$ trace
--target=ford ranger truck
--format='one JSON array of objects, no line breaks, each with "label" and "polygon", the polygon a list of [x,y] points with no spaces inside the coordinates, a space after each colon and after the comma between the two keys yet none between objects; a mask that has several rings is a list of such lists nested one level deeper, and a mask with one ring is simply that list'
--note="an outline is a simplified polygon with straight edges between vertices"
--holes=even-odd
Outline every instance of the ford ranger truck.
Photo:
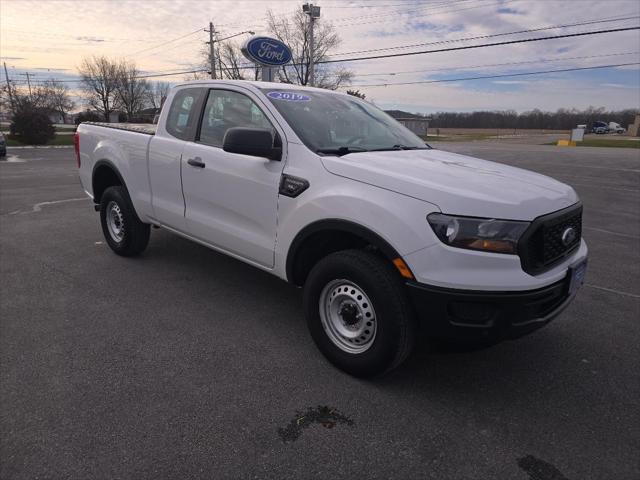
[{"label": "ford ranger truck", "polygon": [[573,188],[546,176],[497,163],[433,149],[375,106],[358,98],[326,90],[274,83],[206,80],[181,83],[172,89],[156,126],[81,123],[74,140],[81,184],[96,206],[106,242],[117,255],[130,256],[141,254],[149,242],[150,226],[160,227],[268,272],[303,289],[304,311],[310,333],[320,351],[337,367],[355,376],[377,376],[403,363],[419,337],[487,344],[527,334],[548,323],[572,301],[585,276],[588,249],[581,235],[582,205]]}]

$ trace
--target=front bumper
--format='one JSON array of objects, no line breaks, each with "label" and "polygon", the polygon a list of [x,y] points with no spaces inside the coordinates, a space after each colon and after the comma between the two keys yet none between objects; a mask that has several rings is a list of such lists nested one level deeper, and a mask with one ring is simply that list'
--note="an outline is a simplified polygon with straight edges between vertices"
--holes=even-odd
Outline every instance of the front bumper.
[{"label": "front bumper", "polygon": [[515,338],[529,333],[545,325],[565,309],[575,296],[569,293],[570,278],[568,274],[563,280],[539,289],[524,291],[507,291],[503,292],[487,291],[459,290],[430,286],[415,282],[407,282],[408,292],[423,329],[428,336],[435,338],[460,341],[496,341],[509,338]]}]

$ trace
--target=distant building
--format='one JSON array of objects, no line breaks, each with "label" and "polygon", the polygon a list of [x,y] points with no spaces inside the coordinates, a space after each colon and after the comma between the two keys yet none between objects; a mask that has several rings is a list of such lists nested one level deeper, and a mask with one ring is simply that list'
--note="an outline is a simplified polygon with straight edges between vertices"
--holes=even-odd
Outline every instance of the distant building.
[{"label": "distant building", "polygon": [[62,124],[66,123],[65,120],[62,115],[58,112],[49,112],[48,116],[50,120],[53,124]]},{"label": "distant building", "polygon": [[634,123],[629,125],[627,130],[627,134],[630,136],[636,137],[640,137],[640,114],[636,114]]},{"label": "distant building", "polygon": [[429,118],[403,111],[397,110],[389,110],[384,111],[415,134],[424,138],[427,135],[429,123]]}]

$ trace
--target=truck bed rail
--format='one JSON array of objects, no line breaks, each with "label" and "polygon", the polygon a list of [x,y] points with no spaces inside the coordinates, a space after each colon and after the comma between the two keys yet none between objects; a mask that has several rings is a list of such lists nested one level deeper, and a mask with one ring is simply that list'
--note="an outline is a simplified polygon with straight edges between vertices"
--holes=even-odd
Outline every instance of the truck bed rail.
[{"label": "truck bed rail", "polygon": [[98,126],[102,127],[135,132],[150,135],[155,135],[157,127],[157,125],[151,124],[108,123],[102,122],[83,122],[82,124]]}]

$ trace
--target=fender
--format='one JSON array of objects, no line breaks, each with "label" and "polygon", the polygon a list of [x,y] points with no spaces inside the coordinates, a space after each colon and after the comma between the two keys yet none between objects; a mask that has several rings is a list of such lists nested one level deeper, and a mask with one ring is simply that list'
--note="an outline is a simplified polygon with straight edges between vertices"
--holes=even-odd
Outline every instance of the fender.
[{"label": "fender", "polygon": [[308,237],[317,232],[330,230],[335,231],[340,231],[358,236],[377,248],[391,261],[396,258],[400,257],[397,251],[384,239],[379,235],[368,228],[354,222],[340,219],[326,219],[313,222],[302,229],[295,237],[288,250],[286,262],[286,274],[288,281],[293,283],[294,275],[294,267],[297,254],[301,246]]},{"label": "fender", "polygon": [[96,162],[92,170],[92,188],[94,196],[94,202],[96,203],[95,188],[95,177],[97,169],[103,166],[107,167],[115,173],[120,182],[127,192],[127,194],[129,193],[126,184],[122,175],[118,169],[112,161],[105,159],[103,159]]}]

